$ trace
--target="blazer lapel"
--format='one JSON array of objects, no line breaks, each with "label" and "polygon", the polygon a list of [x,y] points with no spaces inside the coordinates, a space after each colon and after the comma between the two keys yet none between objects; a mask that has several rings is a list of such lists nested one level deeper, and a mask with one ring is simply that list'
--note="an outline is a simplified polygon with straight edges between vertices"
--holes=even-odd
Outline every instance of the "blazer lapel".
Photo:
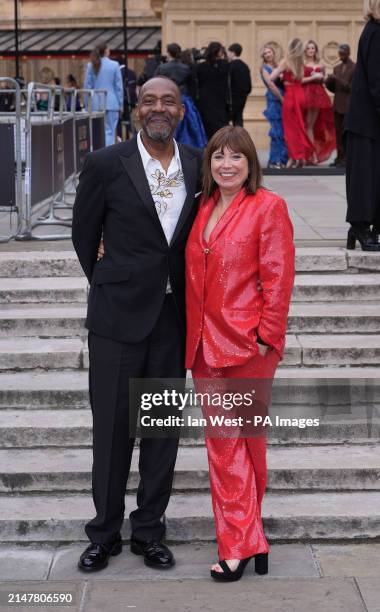
[{"label": "blazer lapel", "polygon": [[124,168],[137,191],[142,202],[151,216],[157,228],[165,241],[166,243],[166,238],[159,219],[146,176],[139,151],[137,146],[137,142],[135,142],[135,146],[130,152],[128,150],[120,155],[120,159],[124,167]]},{"label": "blazer lapel", "polygon": [[187,218],[194,205],[196,188],[198,180],[197,171],[197,162],[196,157],[184,149],[179,144],[179,149],[187,196],[184,203],[172,238],[170,244],[172,246],[178,237]]},{"label": "blazer lapel", "polygon": [[241,203],[245,197],[245,191],[243,188],[219,220],[210,234],[209,245],[211,245],[215,242],[234,216],[236,215],[239,209]]}]

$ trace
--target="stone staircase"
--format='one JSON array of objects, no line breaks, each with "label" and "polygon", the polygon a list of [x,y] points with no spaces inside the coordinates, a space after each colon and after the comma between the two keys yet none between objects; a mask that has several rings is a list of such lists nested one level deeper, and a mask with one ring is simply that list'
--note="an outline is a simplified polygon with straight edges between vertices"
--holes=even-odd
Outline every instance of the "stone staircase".
[{"label": "stone staircase", "polygon": [[[283,417],[319,417],[321,427],[304,429],[281,427],[269,431],[269,484],[263,510],[267,535],[272,541],[365,540],[380,537],[380,259],[377,253],[351,252],[338,248],[299,248],[297,252],[297,274],[289,321],[286,355],[275,381],[271,414]],[[63,542],[86,540],[82,524],[94,514],[90,492],[91,453],[91,415],[88,404],[87,381],[88,356],[83,325],[86,307],[87,287],[74,253],[69,251],[0,252],[0,542]],[[200,430],[194,430],[181,441],[172,498],[167,513],[167,536],[172,541],[206,541],[215,538],[208,487],[207,459]],[[135,452],[127,497],[127,514],[134,506],[134,492],[138,483],[137,456]],[[123,536],[128,537],[128,524],[126,520]]]}]

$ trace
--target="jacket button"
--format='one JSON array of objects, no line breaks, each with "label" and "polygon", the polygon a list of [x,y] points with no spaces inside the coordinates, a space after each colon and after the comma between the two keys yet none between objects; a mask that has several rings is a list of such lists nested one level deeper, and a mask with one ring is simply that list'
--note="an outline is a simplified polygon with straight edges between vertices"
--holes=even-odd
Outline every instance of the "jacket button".
[{"label": "jacket button", "polygon": [[211,251],[210,250],[209,248],[205,248],[204,251],[205,254],[207,254]]}]

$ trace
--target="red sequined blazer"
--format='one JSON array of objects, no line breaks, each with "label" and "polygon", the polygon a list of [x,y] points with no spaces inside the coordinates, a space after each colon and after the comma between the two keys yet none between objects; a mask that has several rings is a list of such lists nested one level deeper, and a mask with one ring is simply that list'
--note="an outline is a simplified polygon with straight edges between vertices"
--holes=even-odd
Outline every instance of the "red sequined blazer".
[{"label": "red sequined blazer", "polygon": [[218,192],[202,204],[192,228],[186,247],[186,292],[187,330],[186,367],[191,369],[202,335],[205,361],[211,367],[215,368],[238,365],[246,362],[258,352],[257,335],[283,358],[288,311],[294,280],[294,259],[293,230],[285,201],[275,194],[260,187],[255,195],[246,195],[244,187],[235,198],[213,229],[207,244],[204,239],[204,231],[213,208],[219,196]]}]

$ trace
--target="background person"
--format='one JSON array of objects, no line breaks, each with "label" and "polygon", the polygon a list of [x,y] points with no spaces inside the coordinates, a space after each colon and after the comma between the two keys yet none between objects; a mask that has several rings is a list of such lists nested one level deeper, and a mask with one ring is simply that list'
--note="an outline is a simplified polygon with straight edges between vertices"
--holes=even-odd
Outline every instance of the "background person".
[{"label": "background person", "polygon": [[154,76],[157,68],[165,59],[161,54],[162,48],[162,44],[160,39],[155,46],[153,55],[148,56],[145,60],[143,69],[139,76],[137,80],[137,94],[140,87],[148,80]]},{"label": "background person", "polygon": [[156,70],[156,74],[166,76],[175,82],[181,91],[182,99],[185,109],[185,114],[177,129],[175,136],[176,141],[202,149],[207,145],[207,139],[203,124],[199,113],[191,97],[190,92],[194,92],[195,88],[195,75],[190,65],[182,61],[182,51],[180,46],[176,43],[172,43],[167,46],[168,60],[166,63],[162,63]]},{"label": "background person", "polygon": [[[212,137],[205,152],[202,202],[186,245],[186,299],[187,323],[186,367],[191,369],[197,391],[227,389],[229,384],[236,391],[237,379],[248,379],[248,389],[253,379],[272,379],[284,349],[287,317],[294,278],[294,252],[292,226],[284,200],[261,186],[261,171],[255,147],[247,131],[240,127],[226,126]],[[240,578],[249,559],[255,556],[256,572],[264,575],[268,570],[268,544],[264,534],[261,516],[261,506],[266,484],[266,437],[226,437],[205,435],[209,463],[211,492],[220,562],[210,570],[214,580],[233,581]]]},{"label": "background person", "polygon": [[240,58],[243,48],[239,43],[234,43],[228,47],[227,55],[230,62],[230,81],[232,110],[231,117],[233,125],[243,126],[243,114],[247,98],[252,89],[251,74],[248,65],[243,61]]},{"label": "background person", "polygon": [[9,112],[13,112],[15,107],[15,96],[12,92],[4,91],[10,89],[14,88],[14,85],[10,82],[4,81],[0,81],[0,112],[8,113]]},{"label": "background person", "polygon": [[[124,106],[122,118],[127,124],[128,128],[127,135],[134,134],[135,132],[132,119],[132,113],[136,106],[137,102],[137,77],[135,71],[128,67],[126,74],[125,65],[121,65],[120,68],[124,94]],[[117,131],[118,139],[122,139],[123,135],[122,130],[122,122],[120,121],[117,127]]]},{"label": "background person", "polygon": [[359,41],[357,61],[352,83],[352,93],[347,118],[347,158],[346,187],[348,207],[346,221],[351,224],[348,234],[347,248],[354,249],[358,240],[363,250],[380,251],[380,91],[380,72],[379,68],[380,48],[380,0],[364,0],[364,15],[367,21]]},{"label": "background person", "polygon": [[306,105],[305,98],[305,93],[302,81],[304,74],[304,65],[303,61],[304,47],[302,41],[298,38],[294,38],[289,42],[285,58],[281,60],[279,64],[272,72],[269,79],[274,83],[282,74],[285,90],[282,112],[284,135],[289,157],[286,167],[301,167],[308,161],[312,160],[315,154],[314,147],[308,136],[305,126]]},{"label": "background person", "polygon": [[[76,79],[74,75],[70,73],[66,76],[65,87],[67,88],[74,89],[78,89],[78,84]],[[74,96],[74,92],[65,92],[66,106],[68,111],[73,111],[72,107]],[[81,111],[81,100],[78,94],[76,97],[76,106],[75,110],[78,112]]]},{"label": "background person", "polygon": [[222,44],[218,42],[211,42],[208,46],[205,53],[205,61],[197,64],[198,96],[198,107],[206,133],[208,140],[218,130],[229,123],[229,88],[228,79],[229,67]]},{"label": "background person", "polygon": [[355,68],[355,64],[350,58],[350,48],[348,44],[341,44],[339,47],[339,53],[340,63],[334,67],[333,74],[328,76],[325,83],[328,90],[334,93],[334,100],[333,105],[335,129],[336,138],[337,154],[336,158],[331,165],[336,166],[346,166],[346,155],[345,138],[343,137],[346,114],[348,109],[351,92],[352,81]]},{"label": "background person", "polygon": [[312,163],[318,163],[324,161],[329,158],[336,147],[334,120],[331,101],[324,87],[323,83],[325,72],[325,68],[320,62],[319,52],[317,42],[310,40],[306,43],[305,50],[305,56],[304,77],[302,82],[304,86],[306,115],[305,116],[305,123],[308,136],[314,147],[315,153]]},{"label": "background person", "polygon": [[282,105],[284,94],[284,87],[279,77],[275,82],[271,81],[270,76],[272,72],[277,66],[274,47],[267,45],[263,49],[261,56],[263,61],[260,72],[263,81],[266,87],[266,108],[263,113],[270,125],[270,129],[268,135],[270,139],[270,150],[269,154],[268,167],[280,169],[286,165],[288,158],[288,154],[284,136],[282,120]]},{"label": "background person", "polygon": [[[106,111],[105,126],[106,146],[115,144],[116,130],[118,121],[123,109],[124,94],[123,93],[123,85],[119,63],[110,59],[110,51],[106,43],[101,43],[91,52],[90,59],[91,60],[87,67],[84,85],[84,89],[105,89],[107,92]],[[98,96],[94,96],[93,101],[93,110],[100,110],[100,103]]]}]

